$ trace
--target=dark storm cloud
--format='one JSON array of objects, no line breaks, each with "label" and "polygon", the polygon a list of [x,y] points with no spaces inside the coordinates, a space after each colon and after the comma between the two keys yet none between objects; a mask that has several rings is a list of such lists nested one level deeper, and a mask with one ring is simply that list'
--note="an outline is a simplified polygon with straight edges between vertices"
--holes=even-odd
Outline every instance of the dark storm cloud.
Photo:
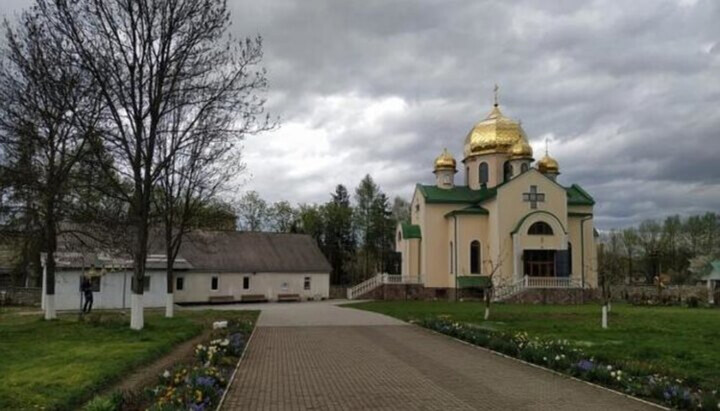
[{"label": "dark storm cloud", "polygon": [[[245,155],[252,177],[247,185],[271,200],[287,199],[296,202],[324,202],[335,184],[343,183],[353,188],[365,173],[370,173],[389,194],[410,197],[415,182],[432,182],[431,161],[446,146],[461,160],[463,139],[473,124],[485,116],[491,107],[493,83],[499,83],[502,109],[506,114],[521,120],[539,159],[548,138],[551,154],[561,162],[561,183],[580,183],[597,198],[597,224],[603,229],[670,214],[720,210],[720,113],[717,109],[720,94],[720,2],[712,0],[560,1],[488,1],[466,0],[439,1],[231,0],[234,36],[261,34],[264,38],[265,60],[271,83],[268,108],[283,121],[279,131],[247,140]],[[17,10],[24,0],[2,0],[3,10]]]}]

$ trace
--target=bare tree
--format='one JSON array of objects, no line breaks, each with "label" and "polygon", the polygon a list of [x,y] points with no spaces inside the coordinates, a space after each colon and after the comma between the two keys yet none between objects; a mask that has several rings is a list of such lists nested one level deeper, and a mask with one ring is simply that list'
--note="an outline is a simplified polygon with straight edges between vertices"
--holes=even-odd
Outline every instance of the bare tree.
[{"label": "bare tree", "polygon": [[[506,257],[506,253],[503,246],[501,246],[495,259],[489,258],[483,261],[485,268],[485,275],[488,279],[488,285],[484,291],[485,308],[484,319],[487,320],[490,318],[490,308],[494,292],[495,285],[493,280],[495,275],[498,273],[504,263]],[[485,255],[491,256],[489,244],[485,247],[487,251]]]},{"label": "bare tree", "polygon": [[233,120],[225,116],[214,117],[209,110],[207,122],[212,122],[212,127],[197,127],[191,131],[192,137],[182,149],[172,151],[177,145],[177,140],[183,136],[183,132],[188,126],[184,124],[185,116],[182,108],[178,108],[169,119],[168,130],[171,136],[167,139],[160,139],[158,143],[158,157],[168,159],[167,166],[162,171],[155,197],[155,206],[163,226],[166,261],[166,317],[173,317],[174,300],[173,296],[174,280],[174,266],[185,236],[194,228],[200,225],[198,220],[202,218],[207,206],[211,204],[231,179],[242,171],[244,167],[238,159],[240,155],[232,141],[228,141],[222,133],[218,133],[214,130],[229,128],[231,124],[221,124]]},{"label": "bare tree", "polygon": [[[33,11],[23,13],[18,28],[14,30],[6,21],[4,26],[7,44],[0,73],[0,100],[4,101],[0,109],[0,138],[3,148],[3,174],[12,180],[16,193],[23,193],[21,207],[25,207],[25,213],[38,213],[40,226],[37,234],[42,240],[42,248],[45,252],[45,319],[56,318],[54,301],[57,240],[60,223],[66,215],[73,174],[81,157],[87,153],[86,144],[88,134],[92,132],[97,112],[97,99],[92,82],[83,77],[74,58],[63,51],[63,41],[47,28],[42,16]],[[79,127],[82,123],[89,127]]]},{"label": "bare tree", "polygon": [[[114,184],[114,193],[129,205],[128,215],[134,248],[132,253],[134,269],[131,299],[131,329],[142,329],[144,324],[142,297],[152,205],[156,184],[177,154],[195,142],[201,127],[225,137],[229,141],[269,124],[263,114],[264,100],[256,94],[266,88],[265,71],[255,69],[262,57],[261,38],[236,41],[225,37],[229,22],[229,11],[225,0],[86,0],[64,1],[36,0],[38,7],[54,30],[62,36],[69,53],[74,54],[85,72],[97,85],[103,99],[104,114],[101,119],[103,147],[112,155],[114,162],[104,170],[107,174],[118,175],[130,184]],[[177,136],[163,127],[179,108],[184,114],[183,127]]]},{"label": "bare tree", "polygon": [[267,202],[255,191],[248,191],[239,201],[236,206],[240,227],[242,230],[251,232],[260,231],[267,226],[269,217]]},{"label": "bare tree", "polygon": [[602,296],[602,317],[601,322],[602,328],[608,328],[608,314],[611,309],[611,302],[610,287],[611,283],[622,275],[622,263],[620,259],[623,239],[622,234],[612,229],[610,233],[603,237],[603,241],[599,244],[598,257],[598,271]]}]

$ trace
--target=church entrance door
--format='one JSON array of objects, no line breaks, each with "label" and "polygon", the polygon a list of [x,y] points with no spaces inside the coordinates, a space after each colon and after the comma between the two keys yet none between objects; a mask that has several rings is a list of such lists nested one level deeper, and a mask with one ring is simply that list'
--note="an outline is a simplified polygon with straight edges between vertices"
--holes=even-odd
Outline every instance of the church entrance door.
[{"label": "church entrance door", "polygon": [[523,252],[524,272],[525,275],[537,277],[556,277],[555,266],[555,258],[556,250],[526,250]]}]

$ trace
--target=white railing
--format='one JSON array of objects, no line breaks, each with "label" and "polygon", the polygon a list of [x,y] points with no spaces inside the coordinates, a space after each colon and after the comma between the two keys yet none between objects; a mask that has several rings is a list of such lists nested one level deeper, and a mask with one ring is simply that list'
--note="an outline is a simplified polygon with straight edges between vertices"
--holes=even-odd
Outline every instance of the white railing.
[{"label": "white railing", "polygon": [[383,274],[383,284],[420,284],[421,282],[419,276],[409,276],[397,275]]},{"label": "white railing", "polygon": [[521,279],[510,285],[496,287],[493,291],[493,301],[500,301],[508,298],[520,292],[525,289],[525,279]]},{"label": "white railing", "polygon": [[350,300],[357,298],[359,296],[369,292],[380,286],[383,282],[383,274],[379,274],[366,280],[354,286],[347,289],[347,298]]},{"label": "white railing", "polygon": [[526,289],[543,289],[582,288],[580,282],[567,277],[536,277],[524,276],[523,278],[510,285],[496,287],[493,291],[493,301],[500,301],[511,297],[521,292]]},{"label": "white railing", "polygon": [[351,300],[363,295],[371,291],[384,284],[422,284],[422,279],[418,276],[408,276],[384,274],[379,274],[354,286],[347,289],[347,298]]},{"label": "white railing", "polygon": [[525,286],[528,288],[573,288],[578,286],[571,278],[567,277],[533,277],[525,276]]}]

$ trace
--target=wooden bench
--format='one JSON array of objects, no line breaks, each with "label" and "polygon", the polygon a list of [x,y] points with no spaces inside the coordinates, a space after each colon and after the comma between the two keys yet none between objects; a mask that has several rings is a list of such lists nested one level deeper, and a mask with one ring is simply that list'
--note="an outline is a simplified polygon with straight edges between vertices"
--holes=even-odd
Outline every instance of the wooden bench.
[{"label": "wooden bench", "polygon": [[210,296],[209,299],[209,303],[229,303],[234,301],[234,297],[232,295],[229,295],[225,296]]},{"label": "wooden bench", "polygon": [[301,298],[299,294],[278,294],[278,302],[287,301],[301,301]]},{"label": "wooden bench", "polygon": [[268,299],[264,296],[266,295],[258,294],[246,294],[248,295],[243,295],[240,297],[240,301],[243,302],[266,302],[267,300]]}]

